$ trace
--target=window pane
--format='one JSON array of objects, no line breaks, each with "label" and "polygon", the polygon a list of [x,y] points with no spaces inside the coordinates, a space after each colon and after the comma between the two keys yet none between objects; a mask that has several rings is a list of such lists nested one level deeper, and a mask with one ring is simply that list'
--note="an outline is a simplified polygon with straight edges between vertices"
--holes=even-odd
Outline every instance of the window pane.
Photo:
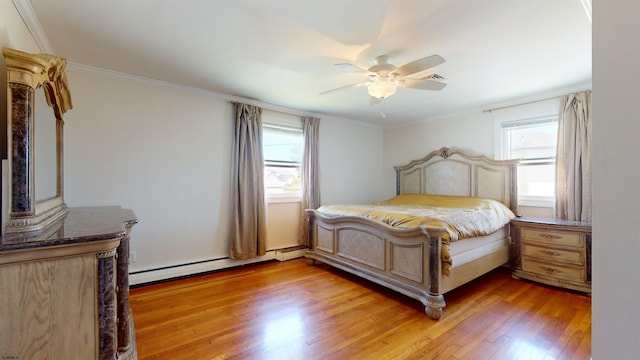
[{"label": "window pane", "polygon": [[291,163],[299,163],[302,161],[303,149],[303,137],[301,129],[290,129],[278,127],[272,127],[264,125],[263,130],[263,154],[265,162],[270,163],[276,162]]},{"label": "window pane", "polygon": [[536,124],[521,126],[514,126],[504,129],[508,151],[507,157],[511,159],[520,159],[524,160],[531,159],[544,159],[555,158],[557,137],[557,121]]},{"label": "window pane", "polygon": [[301,129],[291,128],[284,126],[269,124],[263,124],[263,154],[265,163],[264,174],[265,189],[267,195],[300,195],[301,168],[301,164],[303,153],[303,134]]},{"label": "window pane", "polygon": [[555,197],[555,164],[531,164],[523,165],[521,164],[518,168],[518,195],[527,196],[536,196]]},{"label": "window pane", "polygon": [[265,172],[264,176],[265,180],[265,187],[267,195],[287,195],[289,194],[294,195],[300,193],[300,186],[301,176],[299,167],[265,166]]},{"label": "window pane", "polygon": [[518,182],[517,187],[520,205],[531,206],[553,206],[555,195],[555,165],[558,124],[557,116],[547,117],[529,118],[502,123],[502,153],[504,159],[521,159],[518,168]]}]

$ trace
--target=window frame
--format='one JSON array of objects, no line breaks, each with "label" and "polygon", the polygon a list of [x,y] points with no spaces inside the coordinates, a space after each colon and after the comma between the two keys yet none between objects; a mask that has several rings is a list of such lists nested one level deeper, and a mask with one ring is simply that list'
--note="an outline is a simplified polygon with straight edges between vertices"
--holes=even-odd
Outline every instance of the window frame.
[{"label": "window frame", "polygon": [[[263,131],[263,141],[264,143],[265,131],[267,128],[278,129],[299,133],[302,138],[304,146],[304,136],[302,126],[302,119],[293,115],[286,114],[275,112],[263,112],[263,119],[262,123]],[[299,203],[302,199],[302,192],[300,191],[293,193],[268,193],[265,183],[265,197],[268,203]],[[266,171],[267,167],[297,168],[301,170],[302,162],[273,161],[265,158],[263,160],[263,166],[266,176]]]},{"label": "window frame", "polygon": [[[505,130],[509,128],[530,125],[540,125],[552,122],[558,123],[559,117],[559,113],[554,113],[541,116],[520,116],[507,119],[494,118],[494,129],[495,139],[494,154],[497,159],[509,159],[510,148],[505,139]],[[525,206],[551,208],[555,208],[555,193],[553,196],[525,195],[518,193],[518,205]],[[546,157],[527,159],[522,159],[518,165],[518,169],[525,167],[545,165],[555,165],[557,154],[552,157]],[[554,173],[554,185],[555,183],[555,171]]]}]

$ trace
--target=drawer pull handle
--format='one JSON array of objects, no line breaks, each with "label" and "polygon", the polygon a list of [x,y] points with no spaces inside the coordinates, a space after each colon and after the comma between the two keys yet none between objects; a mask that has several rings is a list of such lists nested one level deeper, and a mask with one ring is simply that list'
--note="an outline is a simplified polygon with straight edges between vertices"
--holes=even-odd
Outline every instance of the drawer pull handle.
[{"label": "drawer pull handle", "polygon": [[557,257],[563,256],[563,253],[557,251],[553,251],[549,250],[540,249],[539,252],[545,255]]},{"label": "drawer pull handle", "polygon": [[546,239],[561,239],[562,237],[562,236],[554,234],[548,234],[540,233],[539,236]]},{"label": "drawer pull handle", "polygon": [[559,274],[563,272],[559,269],[550,267],[543,266],[540,266],[539,268],[544,271],[548,273],[550,273]]}]

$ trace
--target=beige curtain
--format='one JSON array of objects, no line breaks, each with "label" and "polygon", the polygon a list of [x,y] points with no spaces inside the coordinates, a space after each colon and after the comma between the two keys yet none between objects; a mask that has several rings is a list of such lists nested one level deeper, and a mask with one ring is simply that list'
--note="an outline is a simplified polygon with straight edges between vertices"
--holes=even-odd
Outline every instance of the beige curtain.
[{"label": "beige curtain", "polygon": [[235,259],[246,259],[264,255],[266,251],[266,203],[264,189],[262,142],[262,108],[234,102],[236,113],[235,128],[233,146],[232,184],[233,196],[232,224],[230,246],[230,258]]},{"label": "beige curtain", "polygon": [[591,183],[591,157],[592,135],[591,124],[592,120],[591,101],[591,90],[568,95],[562,98],[558,127],[558,134],[556,166],[556,218],[578,221],[591,221],[592,194]]},{"label": "beige curtain", "polygon": [[319,126],[320,118],[303,117],[303,127],[304,145],[301,176],[301,189],[302,195],[300,220],[299,229],[299,244],[309,246],[308,227],[308,217],[305,211],[307,209],[315,209],[319,207],[321,202],[320,195],[319,168],[319,146],[318,142],[319,136]]}]

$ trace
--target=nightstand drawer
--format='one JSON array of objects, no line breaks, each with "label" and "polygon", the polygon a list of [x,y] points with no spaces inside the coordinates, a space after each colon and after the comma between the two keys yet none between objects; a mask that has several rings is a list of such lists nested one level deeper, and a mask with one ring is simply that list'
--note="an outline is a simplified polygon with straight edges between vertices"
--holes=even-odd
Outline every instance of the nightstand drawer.
[{"label": "nightstand drawer", "polygon": [[584,267],[579,267],[563,266],[541,262],[522,257],[522,270],[528,272],[544,275],[551,276],[554,278],[580,281],[584,282],[586,278]]},{"label": "nightstand drawer", "polygon": [[583,238],[579,232],[575,232],[552,231],[526,228],[522,228],[521,241],[525,242],[528,241],[534,241],[540,243],[545,243],[555,245],[565,246],[584,247],[584,243]]},{"label": "nightstand drawer", "polygon": [[578,265],[584,265],[584,257],[583,252],[579,251],[565,250],[543,247],[524,243],[522,246],[522,255],[547,260]]}]

